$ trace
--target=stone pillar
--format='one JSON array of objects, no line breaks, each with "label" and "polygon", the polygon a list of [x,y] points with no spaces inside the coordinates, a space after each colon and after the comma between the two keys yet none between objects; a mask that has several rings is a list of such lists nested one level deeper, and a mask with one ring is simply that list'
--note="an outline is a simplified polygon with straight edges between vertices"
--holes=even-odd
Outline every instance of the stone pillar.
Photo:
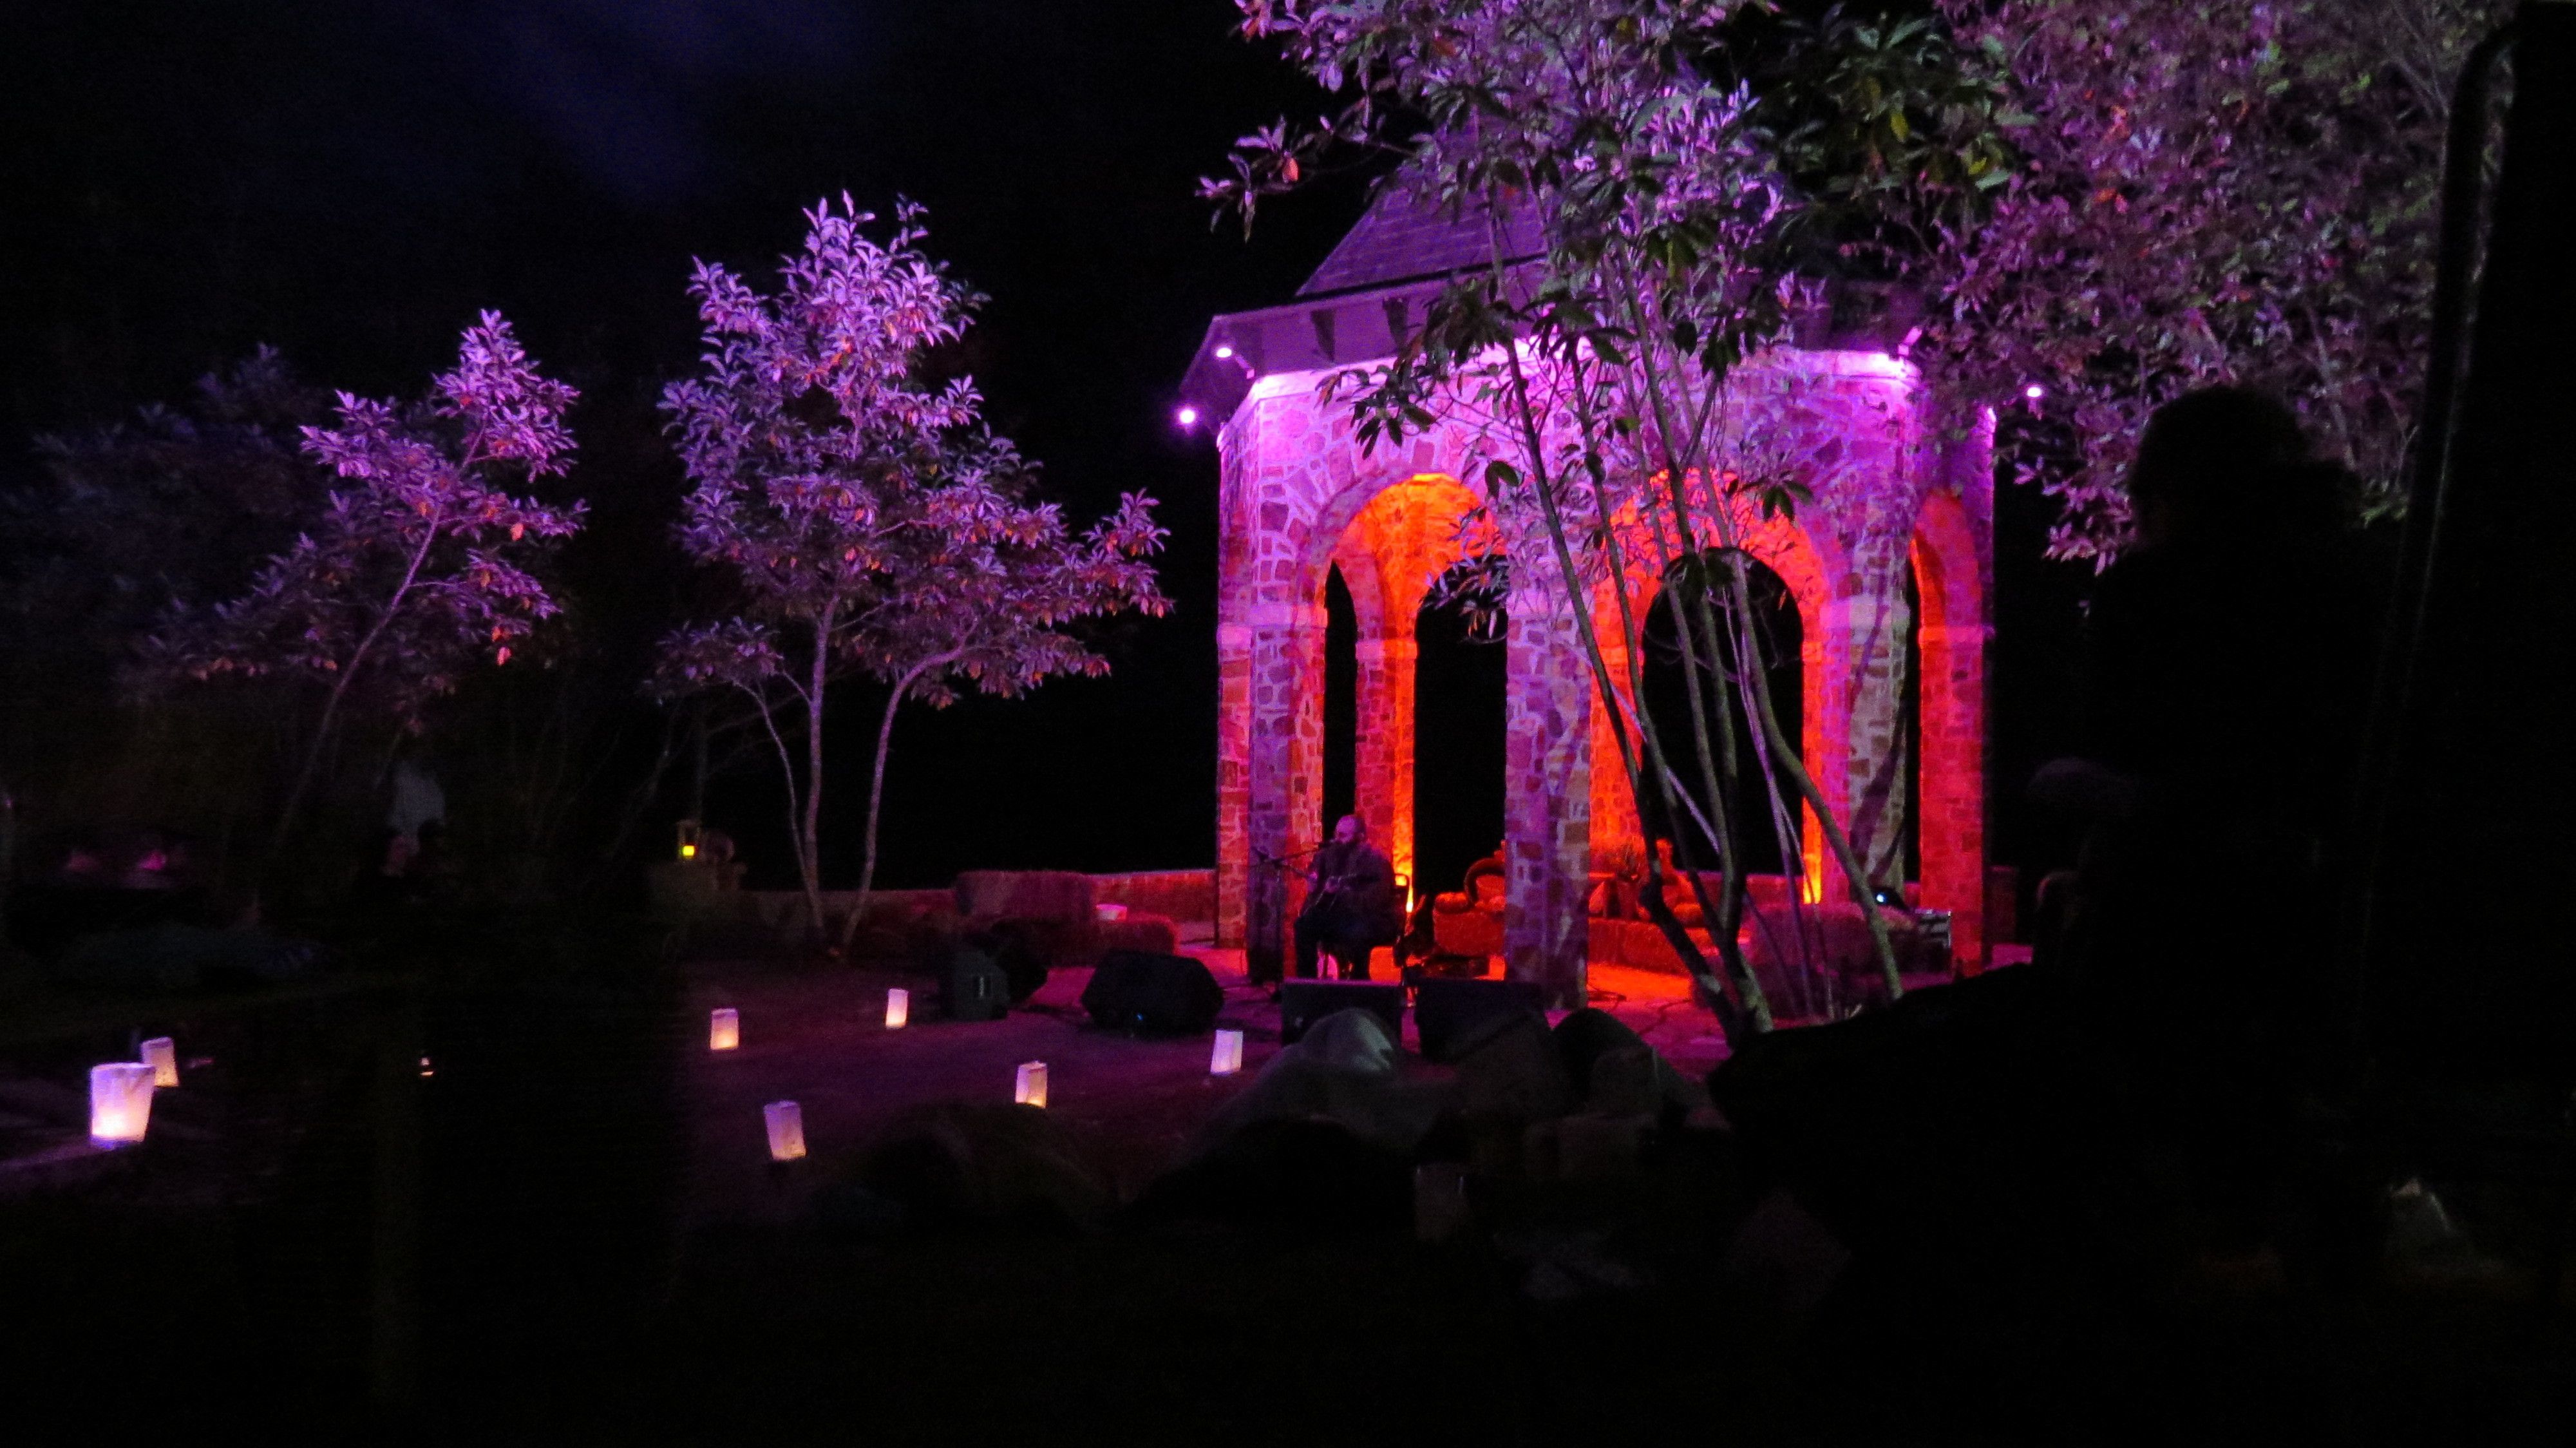
[{"label": "stone pillar", "polygon": [[1412,637],[1376,637],[1357,640],[1355,805],[1372,838],[1387,854],[1395,872],[1411,879],[1415,865],[1414,778],[1415,694],[1418,645]]},{"label": "stone pillar", "polygon": [[1927,624],[1921,630],[1923,783],[1921,830],[1923,906],[1951,911],[1953,952],[1973,970],[1985,962],[1984,897],[1985,846],[1984,659],[1990,626]]},{"label": "stone pillar", "polygon": [[[1837,821],[1847,820],[1848,689],[1846,685],[1849,657],[1847,643],[1835,626],[1840,614],[1831,600],[1811,609],[1802,601],[1801,687],[1802,701],[1801,759]],[[1849,892],[1838,863],[1826,841],[1816,809],[1800,799],[1793,802],[1800,810],[1802,887],[1814,901],[1846,899]]]},{"label": "stone pillar", "polygon": [[1991,640],[1992,420],[1989,412],[1969,426],[1951,428],[1939,465],[1943,476],[1922,502],[1912,551],[1922,608],[1920,707],[1921,711],[1923,906],[1951,911],[1954,953],[1965,970],[1982,970],[1989,944],[1986,919],[1986,655]]},{"label": "stone pillar", "polygon": [[1507,907],[1505,921],[1506,969],[1510,978],[1540,982],[1552,1008],[1571,1009],[1584,1004],[1588,938],[1585,912],[1590,856],[1590,678],[1572,621],[1549,613],[1549,599],[1513,599],[1507,636],[1506,767]]},{"label": "stone pillar", "polygon": [[1840,757],[1846,803],[1841,817],[1868,879],[1875,885],[1904,885],[1903,847],[1911,763],[1906,741],[1905,710],[1911,683],[1906,674],[1906,648],[1913,621],[1898,580],[1881,571],[1864,591],[1841,600],[1829,611],[1833,641],[1843,649],[1846,699],[1846,746]]},{"label": "stone pillar", "polygon": [[1249,860],[1244,937],[1247,967],[1255,979],[1276,978],[1290,944],[1285,930],[1304,897],[1301,856],[1317,843],[1321,768],[1323,612],[1320,606],[1282,607],[1258,606],[1248,627],[1250,693],[1246,833]]},{"label": "stone pillar", "polygon": [[[1576,660],[1585,667],[1585,682],[1591,717],[1589,756],[1590,869],[1612,873],[1642,872],[1644,849],[1635,795],[1617,733],[1617,722],[1611,710],[1601,704],[1598,682],[1590,676],[1587,660]],[[1631,658],[1613,605],[1596,623],[1595,631],[1605,663],[1620,697],[1633,709],[1635,703],[1627,684]],[[1643,747],[1631,738],[1631,749]]]},{"label": "stone pillar", "polygon": [[1220,946],[1238,948],[1245,945],[1250,860],[1250,812],[1252,761],[1252,677],[1253,631],[1243,624],[1221,623],[1217,630],[1220,704],[1218,724],[1216,898],[1215,942]]}]

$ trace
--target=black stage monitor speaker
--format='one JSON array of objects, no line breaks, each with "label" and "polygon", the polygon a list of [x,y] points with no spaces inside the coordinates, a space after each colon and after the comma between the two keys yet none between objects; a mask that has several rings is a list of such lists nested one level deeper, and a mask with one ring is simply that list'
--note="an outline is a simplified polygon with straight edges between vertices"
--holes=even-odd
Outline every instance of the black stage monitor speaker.
[{"label": "black stage monitor speaker", "polygon": [[1007,1011],[1008,979],[985,952],[968,945],[955,949],[944,975],[942,997],[945,1012],[952,1020],[981,1021],[1000,1019]]},{"label": "black stage monitor speaker", "polygon": [[1113,950],[1105,954],[1082,993],[1080,1002],[1098,1026],[1150,1034],[1198,1034],[1210,1029],[1223,1005],[1223,991],[1204,964],[1192,957],[1127,950]]},{"label": "black stage monitor speaker", "polygon": [[1281,1009],[1281,1040],[1283,1044],[1296,1042],[1315,1022],[1344,1009],[1361,1008],[1375,1012],[1385,1024],[1391,1040],[1400,1042],[1405,1001],[1403,985],[1394,982],[1338,981],[1294,978],[1281,984],[1279,1001]]},{"label": "black stage monitor speaker", "polygon": [[1448,1062],[1455,1046],[1490,1019],[1524,1013],[1538,1016],[1544,1025],[1544,993],[1537,982],[1498,979],[1449,979],[1424,977],[1417,985],[1414,1008],[1421,1053],[1433,1062]]}]

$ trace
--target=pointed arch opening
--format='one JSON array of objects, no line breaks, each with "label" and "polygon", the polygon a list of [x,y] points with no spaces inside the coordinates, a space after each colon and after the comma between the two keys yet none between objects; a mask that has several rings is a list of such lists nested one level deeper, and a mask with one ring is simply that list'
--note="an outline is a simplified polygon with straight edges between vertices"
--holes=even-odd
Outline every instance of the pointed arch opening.
[{"label": "pointed arch opening", "polygon": [[1450,565],[1427,589],[1416,615],[1414,812],[1417,890],[1424,894],[1460,888],[1468,866],[1498,851],[1505,834],[1507,656],[1502,595],[1482,574],[1482,560],[1467,559]]},{"label": "pointed arch opening", "polygon": [[[1733,638],[1720,638],[1715,671],[1703,647],[1697,654],[1711,757],[1723,770],[1719,722],[1734,730],[1739,756],[1726,805],[1739,822],[1747,875],[1785,878],[1798,873],[1806,810],[1784,761],[1773,759],[1772,780],[1786,814],[1787,848],[1775,819],[1775,802],[1750,748],[1753,722],[1745,712],[1741,690],[1732,683],[1744,665]],[[1684,656],[1682,598],[1694,571],[1677,565],[1654,595],[1641,632],[1643,705],[1679,779],[1694,787],[1701,777],[1694,703]],[[1752,622],[1773,706],[1785,738],[1805,739],[1805,636],[1797,602],[1787,582],[1769,566],[1749,556],[1745,558],[1753,608]],[[1639,801],[1642,821],[1656,840],[1675,840],[1691,821],[1668,815],[1659,792],[1650,791]],[[1701,554],[1708,567],[1723,567],[1722,553]]]}]

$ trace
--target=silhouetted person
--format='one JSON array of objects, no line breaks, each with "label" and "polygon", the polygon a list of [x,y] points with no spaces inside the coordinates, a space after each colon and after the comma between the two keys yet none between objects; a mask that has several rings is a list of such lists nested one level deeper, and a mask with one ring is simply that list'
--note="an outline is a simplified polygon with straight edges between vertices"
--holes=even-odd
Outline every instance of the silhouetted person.
[{"label": "silhouetted person", "polygon": [[2128,482],[2138,541],[2103,576],[2087,622],[2086,758],[2053,762],[2034,782],[2034,793],[2092,817],[2065,964],[2078,973],[2084,1012],[2137,1101],[2181,1132],[2198,1177],[2236,1214],[2269,1168],[2308,1022],[2317,1018],[2334,929],[2330,889],[2367,704],[2380,600],[2358,545],[2347,474],[2312,460],[2297,421],[2280,403],[2247,389],[2213,388],[2179,397],[2152,417]]},{"label": "silhouetted person", "polygon": [[1294,926],[1298,976],[1315,976],[1319,949],[1354,967],[1359,979],[1369,978],[1369,956],[1377,946],[1394,944],[1403,930],[1394,890],[1392,869],[1386,857],[1367,842],[1364,824],[1356,815],[1345,815],[1337,822],[1333,839],[1317,851],[1310,875],[1311,893]]}]

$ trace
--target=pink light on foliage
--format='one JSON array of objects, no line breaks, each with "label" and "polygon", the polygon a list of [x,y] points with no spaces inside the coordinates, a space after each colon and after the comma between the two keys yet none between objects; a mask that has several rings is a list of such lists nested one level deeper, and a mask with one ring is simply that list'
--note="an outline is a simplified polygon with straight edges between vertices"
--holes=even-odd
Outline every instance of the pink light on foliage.
[{"label": "pink light on foliage", "polygon": [[298,674],[329,683],[324,705],[306,740],[304,760],[278,812],[277,838],[284,839],[340,725],[344,700],[362,674],[367,706],[413,725],[428,701],[453,691],[463,676],[485,660],[499,665],[559,608],[538,570],[553,544],[581,530],[586,509],[511,493],[512,483],[563,475],[570,468],[574,442],[563,420],[575,390],[541,375],[500,313],[487,311],[461,336],[456,369],[435,377],[428,398],[413,404],[340,394],[334,423],[303,428],[304,455],[336,476],[325,510],[305,522],[294,545],[266,561],[244,596],[175,618],[145,644],[152,670],[167,677],[200,680]]}]

